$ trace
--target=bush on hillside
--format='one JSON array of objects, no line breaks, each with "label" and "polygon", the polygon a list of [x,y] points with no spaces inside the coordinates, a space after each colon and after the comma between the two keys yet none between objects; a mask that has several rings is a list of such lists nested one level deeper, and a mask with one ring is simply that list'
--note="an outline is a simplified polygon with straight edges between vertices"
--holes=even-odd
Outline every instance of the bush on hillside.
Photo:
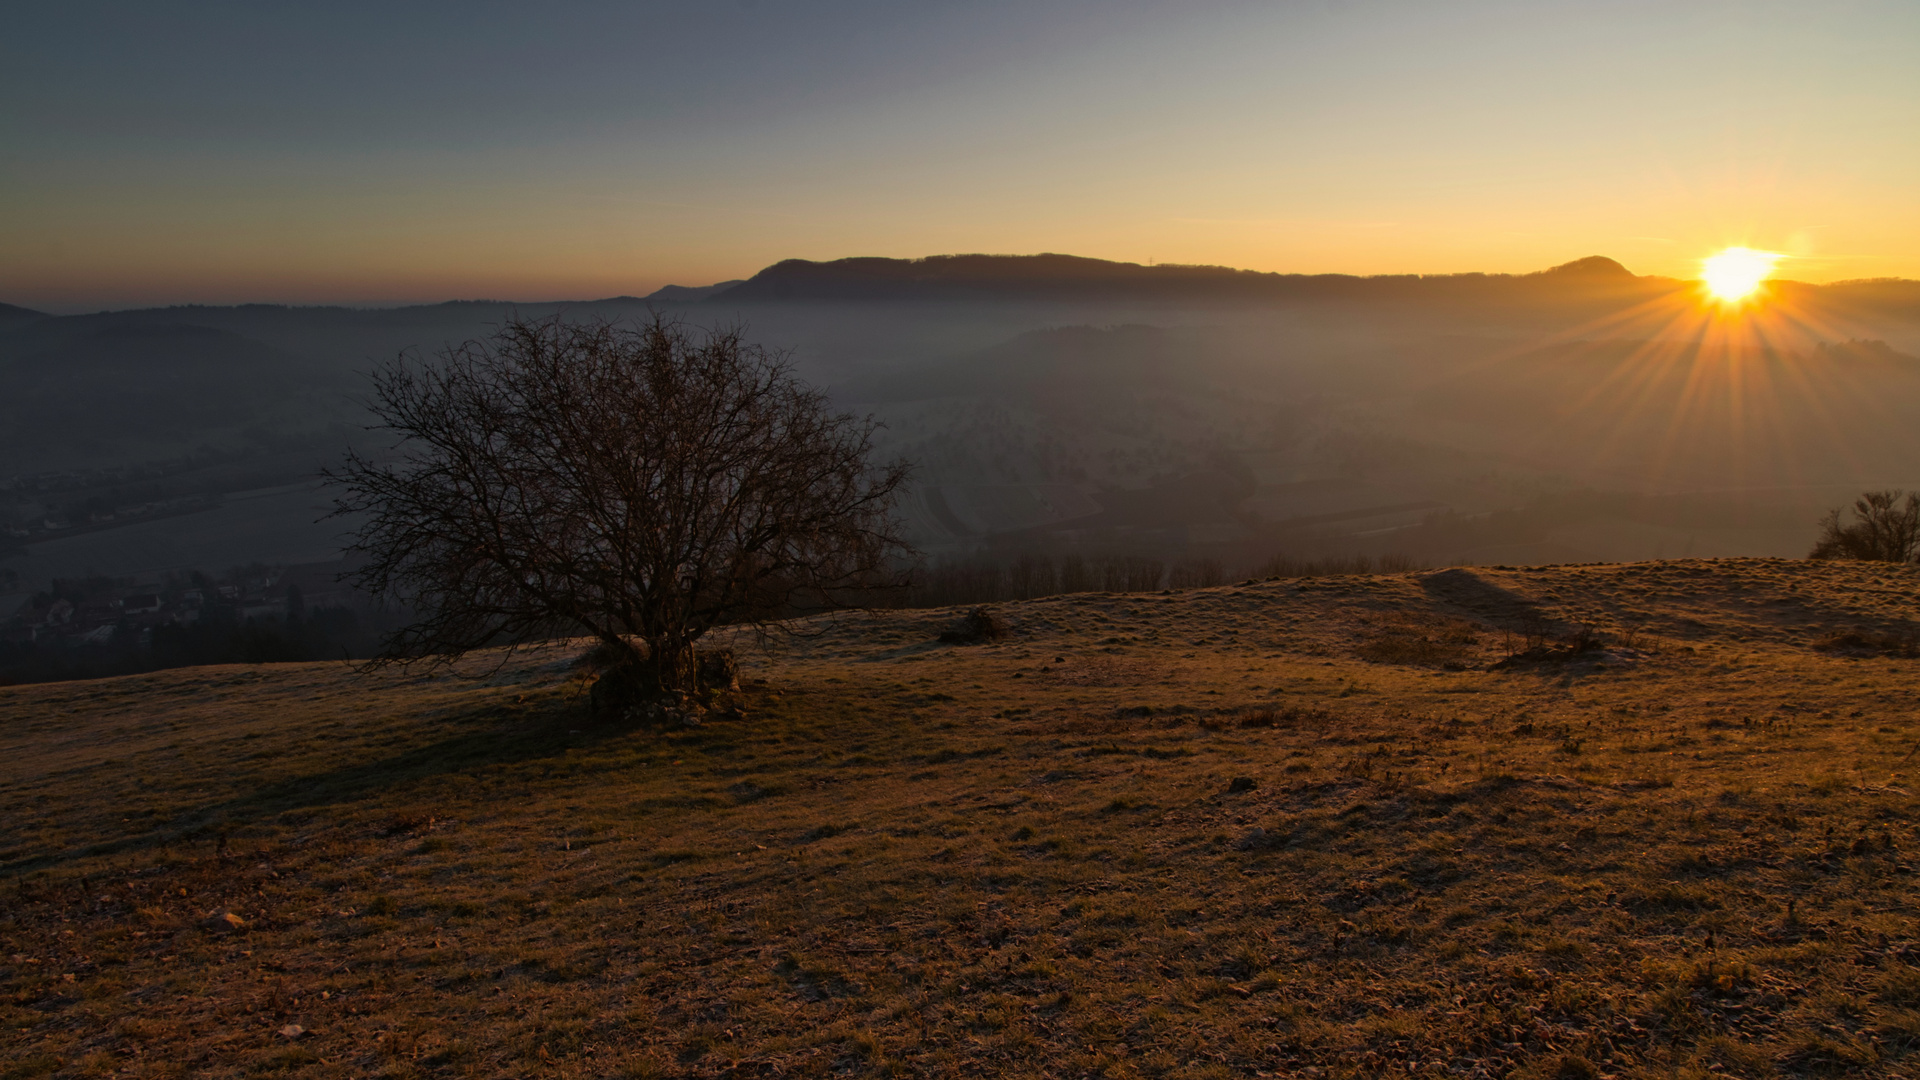
[{"label": "bush on hillside", "polygon": [[1817,560],[1846,559],[1903,563],[1916,561],[1920,554],[1920,495],[1893,490],[1864,493],[1854,504],[1852,521],[1842,523],[1840,509],[1831,510],[1820,522],[1821,535],[1808,557]]},{"label": "bush on hillside", "polygon": [[993,612],[984,607],[975,607],[961,620],[959,625],[940,634],[939,641],[949,644],[976,644],[1000,640],[1007,635],[1006,626]]}]

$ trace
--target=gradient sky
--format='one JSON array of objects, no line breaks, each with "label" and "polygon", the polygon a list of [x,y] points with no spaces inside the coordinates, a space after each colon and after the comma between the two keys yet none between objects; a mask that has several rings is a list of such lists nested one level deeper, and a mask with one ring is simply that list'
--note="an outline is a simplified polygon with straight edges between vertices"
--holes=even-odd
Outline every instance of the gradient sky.
[{"label": "gradient sky", "polygon": [[599,297],[744,276],[780,258],[1038,251],[1305,272],[1529,271],[1588,254],[1610,254],[1638,272],[1696,276],[1700,256],[1731,243],[1787,252],[1783,275],[1814,281],[1920,273],[1920,3],[1808,3],[1069,2],[974,0],[708,0],[698,3],[88,3],[13,4],[0,48],[0,301],[64,310],[183,301],[387,302],[465,297]]}]

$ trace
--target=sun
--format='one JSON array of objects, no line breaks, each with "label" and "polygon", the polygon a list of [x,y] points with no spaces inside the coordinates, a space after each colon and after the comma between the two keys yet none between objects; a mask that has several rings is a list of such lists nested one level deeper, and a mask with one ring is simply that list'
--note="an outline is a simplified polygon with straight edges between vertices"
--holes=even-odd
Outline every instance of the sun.
[{"label": "sun", "polygon": [[1706,258],[1702,266],[1702,278],[1709,292],[1722,302],[1734,303],[1749,297],[1771,273],[1782,255],[1743,247],[1730,247]]}]

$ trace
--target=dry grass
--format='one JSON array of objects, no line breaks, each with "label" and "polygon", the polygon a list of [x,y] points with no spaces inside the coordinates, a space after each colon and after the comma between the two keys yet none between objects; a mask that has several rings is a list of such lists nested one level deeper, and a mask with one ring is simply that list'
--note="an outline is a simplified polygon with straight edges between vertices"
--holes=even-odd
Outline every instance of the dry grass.
[{"label": "dry grass", "polygon": [[[988,1076],[1662,1076],[1913,1073],[1920,1056],[1920,952],[1912,919],[1916,662],[1816,649],[1839,633],[1889,639],[1911,632],[1920,572],[1894,567],[1739,560],[1309,579],[1163,595],[1080,594],[999,608],[1011,633],[997,644],[937,645],[960,612],[888,612],[846,619],[747,663],[746,718],[669,731],[591,727],[568,650],[527,656],[492,676],[356,678],[328,664],[205,669],[1,690],[0,1075],[641,1076],[962,1074]],[[1528,633],[1553,642],[1588,626],[1599,646],[1493,670]],[[205,922],[230,912],[248,923],[235,932]]]}]

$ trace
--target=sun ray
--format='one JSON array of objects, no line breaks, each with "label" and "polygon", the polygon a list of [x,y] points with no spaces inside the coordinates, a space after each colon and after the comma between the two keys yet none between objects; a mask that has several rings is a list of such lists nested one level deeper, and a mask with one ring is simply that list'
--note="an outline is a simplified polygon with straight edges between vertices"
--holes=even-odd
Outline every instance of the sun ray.
[{"label": "sun ray", "polygon": [[1816,461],[1864,466],[1849,418],[1886,412],[1893,402],[1865,399],[1861,382],[1850,369],[1821,362],[1821,343],[1845,341],[1859,333],[1840,312],[1826,310],[1791,284],[1761,289],[1762,277],[1732,301],[1709,289],[1648,285],[1653,293],[1638,303],[1483,355],[1465,368],[1496,379],[1508,367],[1525,382],[1529,366],[1541,363],[1565,365],[1552,379],[1564,395],[1530,418],[1531,437],[1545,458],[1563,457],[1587,477],[1611,477],[1640,490],[1673,492],[1812,486],[1829,481],[1826,469],[1809,469]]}]

